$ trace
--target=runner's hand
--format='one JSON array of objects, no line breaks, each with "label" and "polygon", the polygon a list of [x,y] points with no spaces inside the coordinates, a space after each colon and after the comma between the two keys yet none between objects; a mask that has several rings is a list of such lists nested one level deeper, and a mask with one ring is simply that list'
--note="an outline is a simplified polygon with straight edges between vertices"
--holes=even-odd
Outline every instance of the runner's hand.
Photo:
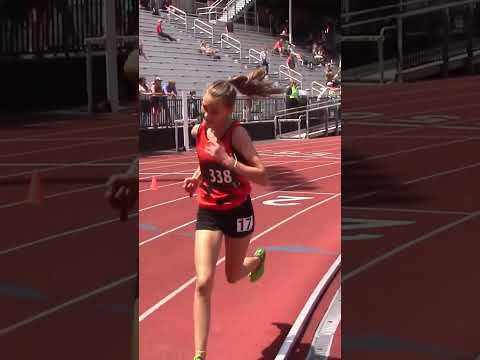
[{"label": "runner's hand", "polygon": [[213,142],[209,142],[206,147],[206,151],[209,155],[213,157],[219,162],[222,164],[227,165],[231,160],[231,158],[227,153],[224,146],[221,144]]},{"label": "runner's hand", "polygon": [[199,179],[193,177],[189,177],[189,178],[184,179],[184,182],[183,187],[188,194],[189,192],[190,197],[192,197],[194,192],[195,192],[199,184]]},{"label": "runner's hand", "polygon": [[109,202],[112,207],[116,209],[128,209],[132,208],[135,203],[138,199],[138,179],[135,177],[127,173],[117,174],[111,176],[108,181],[106,185],[107,189],[105,193],[105,197]]}]

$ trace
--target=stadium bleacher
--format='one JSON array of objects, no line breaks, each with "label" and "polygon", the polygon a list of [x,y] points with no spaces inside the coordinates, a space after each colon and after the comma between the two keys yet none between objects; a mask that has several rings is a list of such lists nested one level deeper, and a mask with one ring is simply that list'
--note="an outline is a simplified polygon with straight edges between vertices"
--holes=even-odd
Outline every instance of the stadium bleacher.
[{"label": "stadium bleacher", "polygon": [[[225,23],[219,22],[208,24],[213,27],[214,38],[213,47],[219,49],[220,60],[216,60],[201,54],[198,50],[201,40],[206,38],[205,34],[194,34],[193,28],[196,17],[187,15],[187,27],[173,17],[169,18],[166,13],[161,13],[158,17],[150,12],[140,8],[139,35],[149,62],[144,59],[140,59],[140,74],[150,81],[157,76],[165,80],[176,80],[178,90],[188,92],[194,89],[200,96],[209,82],[245,72],[257,65],[248,63],[248,53],[250,48],[260,51],[266,47],[270,50],[278,37],[268,33],[266,29],[257,33],[252,26],[235,25],[235,32],[230,35],[241,42],[242,52],[242,58],[235,49],[221,49],[220,40],[221,34],[225,32]],[[302,88],[309,91],[312,81],[325,83],[324,68],[317,68],[312,71],[297,63],[295,70],[303,76]],[[270,55],[270,79],[286,86],[289,80],[280,79],[278,73],[280,65],[285,65],[287,57],[282,57]],[[159,18],[163,19],[162,27],[165,31],[180,42],[172,42],[159,38],[155,31],[155,26]],[[310,54],[306,48],[296,47],[302,54]]]}]

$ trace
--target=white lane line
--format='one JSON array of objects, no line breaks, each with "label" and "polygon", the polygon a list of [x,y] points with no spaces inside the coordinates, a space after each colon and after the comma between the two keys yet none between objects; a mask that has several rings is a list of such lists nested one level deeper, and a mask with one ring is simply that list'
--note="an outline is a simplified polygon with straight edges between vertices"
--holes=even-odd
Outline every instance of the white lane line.
[{"label": "white lane line", "polygon": [[98,163],[98,161],[102,160],[95,160],[97,163],[89,162],[83,162],[61,163],[0,163],[0,167],[126,167],[131,165],[131,162],[127,163]]},{"label": "white lane line", "polygon": [[[318,202],[304,209],[297,212],[272,226],[255,236],[251,239],[250,244],[265,235],[293,219],[316,207],[337,198],[341,195],[339,193]],[[162,306],[172,299],[182,291],[196,280],[196,276],[194,276],[175,290],[149,308],[144,312],[140,315],[139,319],[140,323],[151,315]],[[216,267],[225,261],[225,257],[223,257],[216,262]],[[336,259],[339,261],[340,258]]]},{"label": "white lane line", "polygon": [[403,244],[392,249],[358,267],[354,270],[348,273],[342,277],[342,282],[349,280],[355,277],[376,265],[397,254],[402,252],[407,249],[423,241],[427,240],[456,226],[466,222],[480,215],[480,211],[477,211],[469,215],[448,223],[423,235]]},{"label": "white lane line", "polygon": [[328,359],[331,351],[331,347],[339,324],[341,319],[341,289],[338,289],[331,302],[315,333],[311,348],[305,360],[313,360],[321,358]]},{"label": "white lane line", "polygon": [[369,160],[374,160],[391,157],[396,155],[405,154],[422,150],[432,149],[438,147],[446,146],[459,143],[463,143],[473,140],[470,137],[465,139],[457,140],[426,145],[394,152],[379,155],[371,156],[362,159],[349,161],[345,161],[342,165],[351,165]]},{"label": "white lane line", "polygon": [[286,360],[297,341],[300,334],[304,328],[315,306],[320,298],[325,292],[329,284],[340,268],[341,260],[341,254],[336,259],[325,274],[323,276],[315,288],[305,304],[299,315],[292,326],[274,360]]},{"label": "white lane line", "polygon": [[[134,153],[132,154],[128,154],[122,155],[106,158],[101,159],[97,159],[86,162],[86,163],[90,164],[91,163],[93,164],[97,162],[113,160],[118,159],[120,159],[132,157],[132,158],[139,154]],[[0,179],[3,179],[15,177],[26,175],[30,175],[35,171],[31,170],[30,171],[26,171],[18,173],[13,173],[6,175],[4,175],[0,176]],[[71,166],[67,165],[63,165],[65,166],[54,167],[43,169],[38,169],[37,172],[39,173],[43,173],[52,171],[60,169],[68,168]]]},{"label": "white lane line", "polygon": [[415,179],[404,182],[404,184],[412,184],[437,177],[451,174],[465,170],[477,167],[480,165],[480,162],[479,162],[465,166],[452,169],[440,172],[435,173],[427,176],[416,178]]},{"label": "white lane line", "polygon": [[[280,192],[289,189],[297,187],[313,182],[320,180],[326,179],[332,177],[338,176],[342,173],[336,173],[332,174],[313,179],[299,184],[290,185],[283,188],[279,190],[277,190],[260,195],[256,197],[252,198],[252,201],[268,196],[272,194]],[[175,231],[190,225],[196,222],[195,219],[180,225],[174,228],[147,239],[139,243],[139,246],[142,246],[167,235]],[[188,197],[184,197],[179,200],[186,198]],[[177,200],[179,199],[175,199],[175,201]]]},{"label": "white lane line", "polygon": [[89,142],[64,146],[55,147],[44,149],[34,150],[22,152],[5,154],[1,155],[0,154],[0,158],[10,158],[22,156],[27,155],[36,154],[55,151],[71,149],[81,147],[93,145],[99,145],[114,142],[118,140],[105,140],[107,141]]},{"label": "white lane line", "polygon": [[470,212],[453,211],[430,209],[418,209],[396,208],[373,207],[351,206],[342,206],[342,209],[354,210],[379,211],[405,212],[420,213],[430,214],[451,215],[469,215],[472,213]]},{"label": "white lane line", "polygon": [[15,323],[7,327],[0,329],[0,336],[2,336],[27,325],[35,321],[49,316],[61,310],[70,306],[78,303],[94,296],[104,292],[123,284],[136,278],[138,274],[134,274],[119,279],[106,285],[62,303],[49,309],[27,318],[21,321]]}]

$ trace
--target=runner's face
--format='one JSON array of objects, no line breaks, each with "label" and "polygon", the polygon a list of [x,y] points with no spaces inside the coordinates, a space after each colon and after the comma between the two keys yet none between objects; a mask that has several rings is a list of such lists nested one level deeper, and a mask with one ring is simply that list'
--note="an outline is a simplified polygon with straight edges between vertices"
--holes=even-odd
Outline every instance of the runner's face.
[{"label": "runner's face", "polygon": [[204,118],[209,126],[216,127],[220,127],[224,125],[230,115],[232,111],[230,107],[225,105],[223,101],[219,98],[215,98],[211,96],[207,93],[203,98],[202,109],[204,113]]}]

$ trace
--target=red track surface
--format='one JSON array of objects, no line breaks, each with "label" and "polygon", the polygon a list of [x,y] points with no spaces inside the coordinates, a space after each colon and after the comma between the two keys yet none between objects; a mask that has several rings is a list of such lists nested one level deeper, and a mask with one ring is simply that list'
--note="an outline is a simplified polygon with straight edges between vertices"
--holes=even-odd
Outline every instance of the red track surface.
[{"label": "red track surface", "polygon": [[[24,166],[20,164],[89,162],[104,163],[129,163],[138,150],[136,135],[136,116],[128,113],[121,113],[112,118],[108,116],[72,121],[49,121],[22,128],[3,129],[0,133],[0,187],[0,213],[2,221],[2,238],[0,252],[0,304],[3,310],[0,319],[0,345],[3,357],[13,359],[38,359],[39,353],[44,358],[84,359],[98,357],[118,359],[128,357],[131,340],[129,333],[132,322],[132,303],[136,262],[132,254],[136,249],[133,239],[135,235],[131,230],[137,227],[118,223],[118,216],[104,200],[105,182],[111,174],[125,171],[126,165],[104,167]],[[45,195],[43,205],[35,206],[26,202],[32,170],[39,170]],[[95,289],[98,293],[90,294]]]},{"label": "red track surface", "polygon": [[[480,301],[478,256],[479,196],[477,179],[480,174],[480,113],[478,77],[391,86],[380,88],[344,88],[343,112],[346,119],[356,116],[357,120],[346,120],[342,150],[345,165],[342,211],[343,226],[342,261],[344,305],[342,309],[343,337],[342,352],[347,359],[398,359],[423,360],[448,358],[473,359],[480,351],[478,336],[480,329],[477,313]],[[440,115],[451,117],[427,125],[428,120],[411,117],[426,114],[430,120]],[[373,224],[374,220],[390,221],[382,223]]]},{"label": "red track surface", "polygon": [[[306,141],[277,141],[257,145],[271,176],[270,187],[254,186],[252,196],[256,213],[257,225],[250,253],[258,246],[267,247],[268,257],[265,277],[255,285],[245,280],[233,285],[226,283],[223,262],[218,263],[212,306],[213,311],[208,351],[210,359],[273,359],[289,330],[313,289],[340,252],[340,136]],[[197,206],[195,198],[191,199],[180,188],[184,175],[161,175],[167,173],[192,173],[197,165],[195,153],[184,153],[144,158],[141,163],[141,176],[147,179],[141,183],[140,204],[140,356],[141,360],[160,359],[190,359],[194,351],[192,307],[195,275],[193,258],[194,222]],[[296,201],[296,206],[274,206],[263,203],[286,195],[310,198]],[[301,246],[313,251],[301,253],[279,251],[279,246],[288,247]],[[148,179],[157,171],[158,191],[150,191]],[[339,281],[333,283],[338,289]],[[318,154],[325,151],[332,154]],[[224,256],[223,249],[220,258]]]}]

